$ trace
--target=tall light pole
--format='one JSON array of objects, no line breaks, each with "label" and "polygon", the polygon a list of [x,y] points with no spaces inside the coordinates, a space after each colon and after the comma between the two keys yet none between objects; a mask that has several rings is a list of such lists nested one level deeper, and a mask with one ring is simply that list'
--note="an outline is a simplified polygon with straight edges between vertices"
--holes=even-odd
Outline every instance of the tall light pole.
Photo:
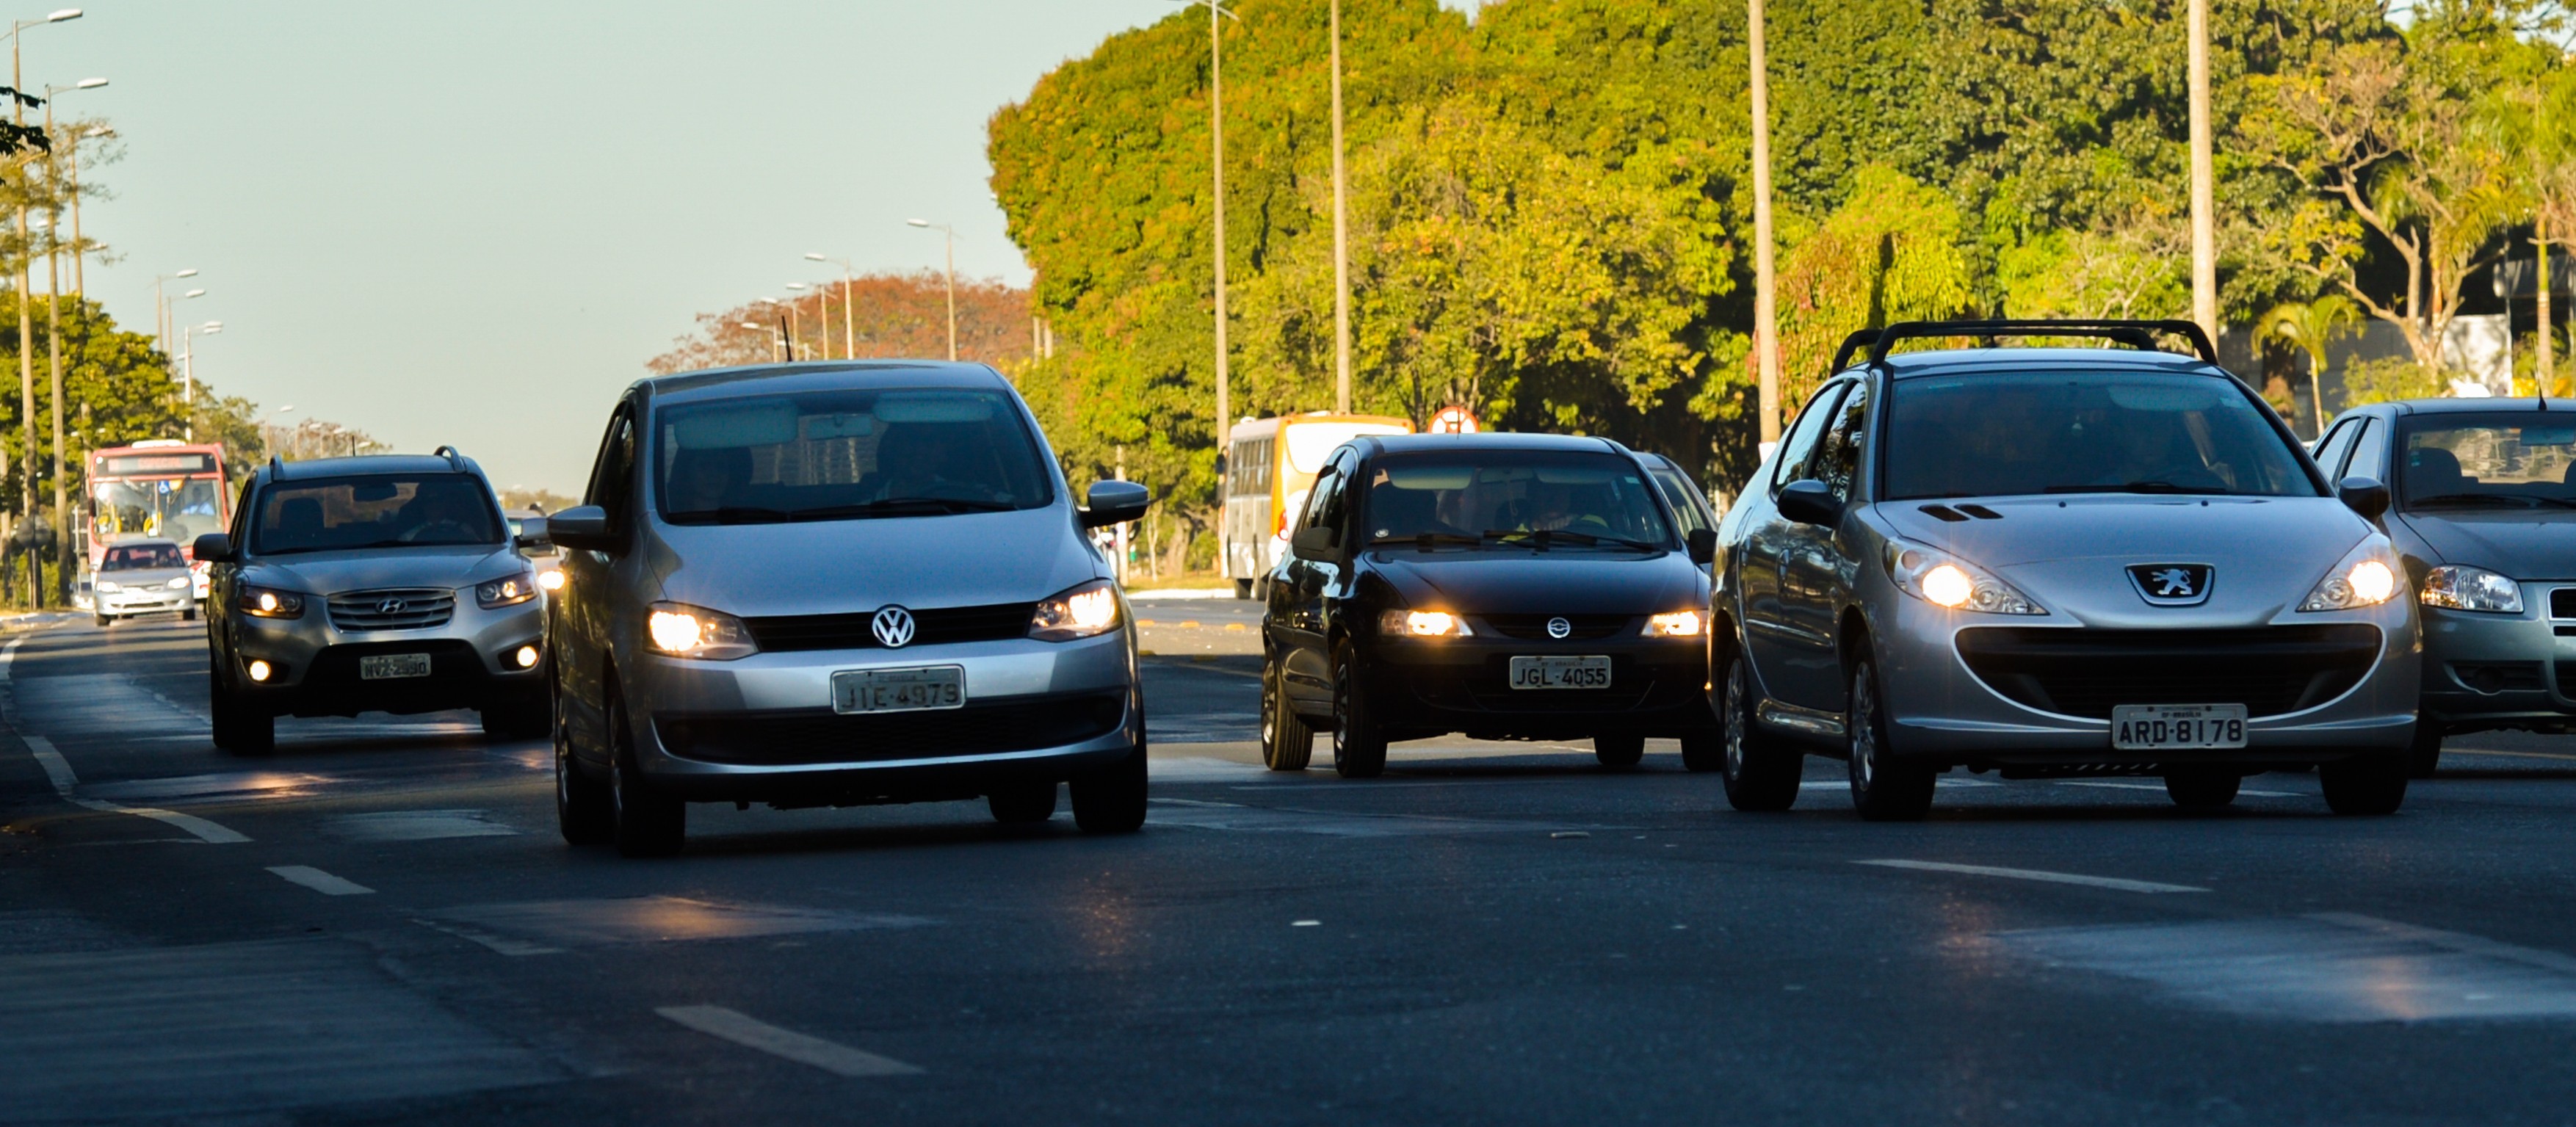
[{"label": "tall light pole", "polygon": [[779,357],[779,330],[775,327],[752,321],[739,322],[739,327],[768,334],[772,344],[773,362],[777,362]]},{"label": "tall light pole", "polygon": [[1779,392],[1781,361],[1777,323],[1767,66],[1767,19],[1764,0],[1748,0],[1750,97],[1751,105],[1756,257],[1755,332],[1758,372],[1758,440],[1767,446],[1778,443],[1781,426]]},{"label": "tall light pole", "polygon": [[[186,268],[172,274],[156,275],[153,284],[155,295],[156,325],[156,343],[162,354],[167,357],[173,354],[169,346],[169,310],[170,300],[164,296],[163,287],[167,281],[196,277],[199,272],[196,268]],[[190,297],[202,295],[203,289],[195,289],[184,295]]]},{"label": "tall light pole", "polygon": [[186,418],[183,434],[187,440],[193,441],[193,426],[194,420],[193,339],[194,335],[217,335],[223,330],[223,323],[219,321],[209,321],[199,325],[191,325],[183,328],[182,372],[183,376],[183,401],[186,405]]},{"label": "tall light pole", "polygon": [[[32,350],[28,347],[33,335],[32,312],[27,297],[31,288],[31,272],[28,210],[23,198],[16,209],[16,228],[19,248],[17,279],[19,326],[18,340],[22,385],[22,498],[23,510],[31,519],[35,514],[35,446]],[[39,19],[13,21],[8,34],[12,56],[12,90],[25,91],[21,61],[22,32],[29,28],[76,19],[83,13],[77,8],[61,8]],[[33,605],[41,606],[41,563],[37,564],[31,592]],[[22,129],[25,125],[24,102],[12,98],[13,122]],[[25,177],[25,165],[21,165],[21,178]]]},{"label": "tall light pole", "polygon": [[1226,450],[1231,418],[1230,399],[1227,288],[1227,246],[1225,218],[1221,19],[1239,19],[1216,0],[1183,0],[1187,4],[1207,7],[1209,15],[1210,47],[1210,111],[1212,178],[1214,334],[1215,442],[1221,458]]},{"label": "tall light pole", "polygon": [[[60,209],[57,203],[49,208],[46,220],[48,274],[48,346],[53,447],[54,496],[58,529],[56,587],[61,600],[68,602],[70,586],[71,530],[68,502],[64,444],[64,376],[60,346],[59,290],[62,278],[58,260]],[[98,89],[109,84],[106,78],[86,78],[68,86],[50,85],[46,86],[45,134],[50,140],[54,135],[53,101],[62,91]],[[49,149],[46,160],[48,189],[55,187],[53,159]],[[47,198],[50,203],[60,198],[49,190]]]},{"label": "tall light pole", "polygon": [[795,345],[797,331],[796,310],[793,304],[766,296],[757,299],[758,303],[783,310],[782,322],[779,328],[784,345],[784,360],[791,363],[796,360]]},{"label": "tall light pole", "polygon": [[1331,131],[1332,149],[1331,164],[1334,246],[1336,412],[1347,413],[1351,410],[1351,348],[1344,154],[1341,64],[1340,0],[1330,0],[1330,83],[1332,122]]},{"label": "tall light pole", "polygon": [[854,290],[855,268],[850,260],[829,257],[819,252],[808,252],[802,256],[807,260],[843,265],[845,273],[844,284],[842,288],[842,303],[844,307],[844,359],[855,359],[854,302]]},{"label": "tall light pole", "polygon": [[948,338],[948,360],[954,362],[958,359],[956,319],[954,252],[954,227],[946,224],[933,224],[918,218],[907,220],[910,226],[942,231],[946,237],[946,275]]},{"label": "tall light pole", "polygon": [[[822,348],[819,353],[809,347],[808,359],[828,357],[830,340],[828,328],[828,299],[817,289],[818,301],[818,324],[822,340]],[[810,288],[805,282],[789,282],[784,285],[788,290],[801,292]],[[790,309],[794,310],[797,304],[792,298],[789,302]]]},{"label": "tall light pole", "polygon": [[2213,133],[2211,115],[2208,0],[2189,0],[2187,21],[2189,106],[2191,265],[2193,318],[2214,344],[2220,333],[2215,257]]},{"label": "tall light pole", "polygon": [[71,207],[74,293],[85,298],[85,247],[82,235],[81,217],[81,196],[78,177],[78,160],[79,142],[83,140],[108,138],[116,135],[114,129],[102,125],[89,128],[76,135],[67,156],[67,185]]}]

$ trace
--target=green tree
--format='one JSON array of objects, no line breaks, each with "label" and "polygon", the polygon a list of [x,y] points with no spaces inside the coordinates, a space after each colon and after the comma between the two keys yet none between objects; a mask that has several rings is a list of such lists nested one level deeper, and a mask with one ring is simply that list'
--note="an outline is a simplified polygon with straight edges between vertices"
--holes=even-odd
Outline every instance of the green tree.
[{"label": "green tree", "polygon": [[2310,363],[2314,434],[2323,434],[2322,378],[2327,366],[2327,350],[2334,340],[2359,333],[2362,316],[2357,306],[2340,294],[2326,294],[2306,303],[2282,303],[2267,311],[2255,324],[2258,339],[2280,342],[2303,351]]}]

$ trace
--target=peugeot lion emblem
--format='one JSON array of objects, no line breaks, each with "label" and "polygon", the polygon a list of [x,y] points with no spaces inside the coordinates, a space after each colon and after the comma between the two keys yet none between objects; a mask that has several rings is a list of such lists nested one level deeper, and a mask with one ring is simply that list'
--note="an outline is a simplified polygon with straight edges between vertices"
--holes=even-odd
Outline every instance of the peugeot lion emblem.
[{"label": "peugeot lion emblem", "polygon": [[915,636],[915,620],[909,611],[899,606],[890,606],[880,610],[872,617],[871,630],[875,638],[887,648],[899,648],[909,644]]},{"label": "peugeot lion emblem", "polygon": [[390,598],[381,601],[376,608],[379,614],[389,616],[401,614],[408,608],[404,600],[396,598]]},{"label": "peugeot lion emblem", "polygon": [[1571,632],[1571,623],[1564,617],[1551,617],[1546,624],[1546,630],[1550,638],[1561,640],[1567,638]]},{"label": "peugeot lion emblem", "polygon": [[2197,605],[2207,600],[2214,578],[2214,568],[2204,564],[2142,564],[2129,566],[2126,572],[2137,592],[2149,603],[2162,606],[2182,606]]}]

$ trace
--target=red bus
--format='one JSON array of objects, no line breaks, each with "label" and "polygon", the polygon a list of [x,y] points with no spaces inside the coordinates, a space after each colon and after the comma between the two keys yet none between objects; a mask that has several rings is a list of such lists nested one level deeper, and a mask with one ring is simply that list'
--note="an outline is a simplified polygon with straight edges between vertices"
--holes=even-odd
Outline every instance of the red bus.
[{"label": "red bus", "polygon": [[[96,571],[111,543],[126,539],[151,538],[174,540],[193,562],[193,542],[198,535],[225,531],[229,527],[232,505],[220,446],[189,444],[174,440],[147,440],[127,446],[98,449],[91,453],[87,485],[84,557],[89,570]],[[199,597],[204,595],[205,575],[202,565],[196,565]]]}]

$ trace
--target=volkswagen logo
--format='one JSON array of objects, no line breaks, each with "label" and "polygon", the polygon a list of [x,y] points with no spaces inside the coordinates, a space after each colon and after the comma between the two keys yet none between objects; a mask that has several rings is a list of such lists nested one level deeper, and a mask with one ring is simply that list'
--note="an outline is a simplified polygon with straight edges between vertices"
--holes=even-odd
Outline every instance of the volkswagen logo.
[{"label": "volkswagen logo", "polygon": [[389,616],[403,614],[407,608],[407,604],[404,600],[396,598],[389,598],[379,602],[375,609],[380,615]]},{"label": "volkswagen logo", "polygon": [[916,625],[913,615],[906,609],[899,606],[889,606],[878,611],[873,617],[871,624],[872,635],[886,648],[900,648],[911,643],[915,637]]},{"label": "volkswagen logo", "polygon": [[2149,603],[2162,606],[2188,606],[2201,604],[2207,600],[2214,580],[2214,568],[2207,564],[2160,563],[2132,565],[2125,569],[2134,589]]},{"label": "volkswagen logo", "polygon": [[1569,636],[1572,628],[1570,623],[1565,617],[1551,617],[1546,624],[1546,630],[1550,638],[1561,640]]}]

